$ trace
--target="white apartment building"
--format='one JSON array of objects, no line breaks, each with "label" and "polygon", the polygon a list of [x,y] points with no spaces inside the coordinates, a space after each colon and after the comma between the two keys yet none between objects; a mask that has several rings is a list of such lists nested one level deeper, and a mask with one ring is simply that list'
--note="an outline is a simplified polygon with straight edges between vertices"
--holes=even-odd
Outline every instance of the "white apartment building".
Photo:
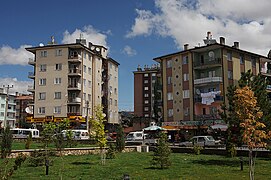
[{"label": "white apartment building", "polygon": [[[71,122],[77,122],[86,123],[86,116],[92,116],[94,107],[101,104],[105,107],[104,112],[107,116],[108,123],[114,123],[118,122],[118,117],[109,113],[113,112],[118,114],[118,93],[114,94],[114,96],[104,92],[110,90],[104,88],[108,86],[118,91],[118,63],[111,58],[107,57],[107,48],[89,43],[87,44],[85,39],[77,39],[76,43],[68,44],[55,44],[53,38],[51,43],[47,45],[43,45],[36,47],[26,48],[26,50],[33,53],[34,57],[33,59],[29,59],[29,64],[34,67],[34,71],[29,73],[29,78],[34,80],[33,86],[30,86],[28,90],[34,94],[33,114],[34,115],[27,120],[33,123],[39,123],[51,121],[56,122],[60,121],[64,118],[69,118]],[[106,66],[111,66],[112,63],[115,69],[114,73],[103,68]],[[103,99],[111,99],[115,102],[112,106],[107,104]],[[112,75],[115,81],[107,80],[103,78],[104,74],[108,76]]]},{"label": "white apartment building", "polygon": [[[12,128],[16,127],[15,126],[16,120],[15,112],[16,114],[16,104],[15,100],[16,96],[15,94],[11,94],[9,93],[7,94],[6,88],[0,88],[0,127],[4,127],[4,121],[6,121],[6,125],[8,125]],[[7,99],[9,101],[6,103]],[[7,103],[7,107],[6,109],[6,105]]]}]

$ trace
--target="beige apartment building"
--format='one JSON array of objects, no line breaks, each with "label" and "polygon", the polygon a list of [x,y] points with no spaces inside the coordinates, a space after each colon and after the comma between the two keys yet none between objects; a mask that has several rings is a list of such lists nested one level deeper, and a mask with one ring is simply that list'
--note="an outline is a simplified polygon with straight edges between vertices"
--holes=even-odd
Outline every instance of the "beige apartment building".
[{"label": "beige apartment building", "polygon": [[225,45],[225,37],[220,37],[220,41],[218,44],[211,34],[209,31],[205,40],[204,38],[205,45],[191,48],[190,49],[188,44],[184,45],[184,49],[182,51],[154,58],[154,60],[161,64],[163,91],[163,126],[174,126],[180,129],[190,129],[207,128],[207,125],[223,123],[218,112],[222,103],[227,101],[226,97],[227,89],[230,85],[236,85],[241,76],[241,73],[250,70],[255,74],[261,73],[267,76],[271,76],[270,71],[267,71],[266,64],[271,61],[270,56],[269,58],[255,53],[240,49],[239,46],[239,42],[234,42],[233,46]]},{"label": "beige apartment building", "polygon": [[[40,46],[25,49],[34,54],[34,59],[29,59],[28,63],[34,67],[33,72],[29,72],[29,78],[34,79],[34,84],[27,89],[34,94],[33,114],[27,120],[33,123],[39,123],[51,121],[56,122],[60,121],[64,118],[69,118],[73,122],[78,122],[85,123],[87,115],[89,117],[93,115],[94,106],[100,105],[104,105],[104,112],[109,123],[118,123],[118,69],[119,63],[107,56],[107,48],[97,45],[91,43],[87,43],[85,39],[77,39],[76,43],[68,44],[55,44],[53,37],[52,42],[47,45],[40,44]],[[114,89],[112,94],[109,88]]]}]

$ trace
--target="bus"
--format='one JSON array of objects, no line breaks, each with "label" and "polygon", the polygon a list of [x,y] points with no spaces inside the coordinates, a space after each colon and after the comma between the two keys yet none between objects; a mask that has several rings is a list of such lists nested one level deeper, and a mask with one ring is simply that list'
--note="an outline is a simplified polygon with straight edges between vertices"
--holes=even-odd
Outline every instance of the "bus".
[{"label": "bus", "polygon": [[37,129],[30,129],[16,128],[12,128],[11,130],[13,138],[27,138],[31,132],[32,138],[37,138],[41,137],[39,135],[39,130]]}]

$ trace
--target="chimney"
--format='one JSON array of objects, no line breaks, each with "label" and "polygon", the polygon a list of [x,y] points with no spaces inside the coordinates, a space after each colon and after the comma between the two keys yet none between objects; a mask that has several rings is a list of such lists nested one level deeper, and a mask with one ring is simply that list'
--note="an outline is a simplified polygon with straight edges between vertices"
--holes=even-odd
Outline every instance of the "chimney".
[{"label": "chimney", "polygon": [[220,37],[220,43],[221,45],[225,45],[225,38],[224,37]]},{"label": "chimney", "polygon": [[239,42],[234,42],[234,46],[233,47],[237,49],[239,49]]},{"label": "chimney", "polygon": [[188,48],[189,44],[185,44],[184,46],[184,50],[188,50]]}]

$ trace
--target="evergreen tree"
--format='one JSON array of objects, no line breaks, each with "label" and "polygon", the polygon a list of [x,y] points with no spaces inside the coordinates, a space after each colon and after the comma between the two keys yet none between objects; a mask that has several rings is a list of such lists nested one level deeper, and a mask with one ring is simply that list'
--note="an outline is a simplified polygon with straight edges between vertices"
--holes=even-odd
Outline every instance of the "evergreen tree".
[{"label": "evergreen tree", "polygon": [[125,142],[124,133],[123,129],[121,125],[118,125],[117,127],[116,144],[116,149],[118,152],[122,152],[122,151],[125,147]]},{"label": "evergreen tree", "polygon": [[5,158],[9,155],[11,154],[12,146],[12,141],[13,141],[12,137],[12,133],[9,126],[7,126],[7,127],[3,129],[2,133],[1,144],[1,158]]},{"label": "evergreen tree", "polygon": [[171,150],[167,141],[167,136],[164,132],[160,132],[158,143],[154,151],[153,157],[151,161],[151,164],[154,166],[158,167],[158,166],[162,169],[168,168],[171,164],[170,158]]}]

